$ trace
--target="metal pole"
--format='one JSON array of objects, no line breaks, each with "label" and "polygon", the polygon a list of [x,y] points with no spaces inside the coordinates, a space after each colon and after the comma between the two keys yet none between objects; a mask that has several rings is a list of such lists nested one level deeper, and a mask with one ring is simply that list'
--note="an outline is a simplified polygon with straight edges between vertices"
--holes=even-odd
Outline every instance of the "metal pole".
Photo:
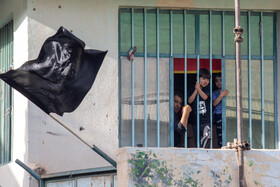
[{"label": "metal pole", "polygon": [[24,169],[31,175],[38,180],[39,184],[39,187],[44,187],[45,185],[45,184],[44,180],[42,180],[39,174],[38,174],[22,162],[20,160],[16,159],[15,162]]},{"label": "metal pole", "polygon": [[54,116],[51,114],[48,115],[52,118],[62,126],[75,136],[85,144],[98,154],[107,161],[115,167],[117,166],[116,162],[100,149],[97,146],[88,144],[85,140],[84,140],[78,135],[74,132],[68,127],[64,124],[58,119]]},{"label": "metal pole", "polygon": [[[237,96],[237,122],[238,128],[237,126],[238,132],[237,130],[238,136],[238,145],[242,145],[243,138],[243,134],[242,129],[243,129],[242,116],[242,85],[241,64],[241,43],[243,39],[241,35],[243,33],[243,29],[240,26],[240,0],[235,0],[235,26],[234,31],[235,35],[236,53],[236,76]],[[239,177],[239,181],[240,187],[247,186],[245,185],[244,174],[244,167],[243,148],[240,146],[238,146],[238,159]]]}]

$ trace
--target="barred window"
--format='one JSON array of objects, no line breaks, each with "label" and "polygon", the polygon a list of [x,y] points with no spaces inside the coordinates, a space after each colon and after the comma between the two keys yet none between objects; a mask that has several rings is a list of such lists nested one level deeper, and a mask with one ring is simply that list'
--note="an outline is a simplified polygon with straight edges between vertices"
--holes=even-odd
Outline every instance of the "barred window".
[{"label": "barred window", "polygon": [[[13,101],[12,94],[12,88],[2,81],[0,83],[0,164],[5,164],[11,161],[11,144],[12,124],[12,105]],[[12,67],[13,57],[13,23],[12,21],[0,28],[0,65],[2,73],[8,71]]]},{"label": "barred window", "polygon": [[[234,12],[226,11],[178,10],[134,8],[120,8],[119,13],[119,86],[120,146],[130,146],[161,147],[174,146],[174,92],[180,91],[183,95],[184,105],[188,102],[188,94],[199,78],[199,69],[204,68],[208,69],[211,75],[209,84],[210,90],[210,115],[211,137],[210,148],[216,148],[218,139],[217,125],[213,115],[212,95],[216,88],[215,77],[220,74],[222,82],[222,90],[228,89],[229,94],[222,99],[222,145],[226,146],[226,142],[231,142],[237,137],[235,63],[234,22]],[[272,149],[277,148],[278,136],[277,112],[276,57],[276,16],[274,12],[256,12],[246,11],[241,13],[241,25],[244,30],[242,47],[242,72],[243,132],[244,140],[251,141],[251,148],[267,148]],[[189,125],[183,141],[185,147],[200,147],[199,132],[194,130],[194,126]],[[128,50],[132,50],[135,45],[136,49],[133,60],[128,58]],[[199,114],[196,117],[197,129],[199,129]]]}]

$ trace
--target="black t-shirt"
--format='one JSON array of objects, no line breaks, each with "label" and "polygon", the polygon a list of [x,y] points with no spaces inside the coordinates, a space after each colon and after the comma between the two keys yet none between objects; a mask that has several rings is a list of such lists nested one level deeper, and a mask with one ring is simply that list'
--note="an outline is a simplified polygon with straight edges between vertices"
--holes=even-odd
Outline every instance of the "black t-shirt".
[{"label": "black t-shirt", "polygon": [[[202,90],[208,97],[208,98],[205,102],[198,92],[199,98],[199,108],[200,120],[200,124],[206,124],[210,123],[210,87],[209,85],[207,86],[202,88]],[[193,124],[193,125],[197,124],[197,97],[196,95],[195,99],[190,105],[192,109],[192,111],[190,114],[189,123]],[[188,98],[192,95],[195,89],[193,88],[188,91]]]},{"label": "black t-shirt", "polygon": [[181,123],[180,121],[181,119],[181,115],[180,113],[178,114],[174,112],[174,147],[184,147],[183,138],[182,138],[185,134],[186,129],[185,128]]}]

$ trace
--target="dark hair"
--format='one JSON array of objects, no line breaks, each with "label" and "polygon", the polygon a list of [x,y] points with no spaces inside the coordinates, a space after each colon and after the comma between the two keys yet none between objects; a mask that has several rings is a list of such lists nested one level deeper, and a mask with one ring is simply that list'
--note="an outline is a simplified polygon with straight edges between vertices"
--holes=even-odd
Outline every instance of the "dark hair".
[{"label": "dark hair", "polygon": [[199,70],[199,77],[201,77],[205,78],[210,79],[211,76],[209,71],[205,68],[203,68]]},{"label": "dark hair", "polygon": [[174,91],[174,96],[176,96],[176,95],[180,97],[182,99],[184,99],[184,97],[182,93],[178,91]]},{"label": "dark hair", "polygon": [[221,73],[218,73],[215,75],[215,80],[217,77],[221,77]]}]

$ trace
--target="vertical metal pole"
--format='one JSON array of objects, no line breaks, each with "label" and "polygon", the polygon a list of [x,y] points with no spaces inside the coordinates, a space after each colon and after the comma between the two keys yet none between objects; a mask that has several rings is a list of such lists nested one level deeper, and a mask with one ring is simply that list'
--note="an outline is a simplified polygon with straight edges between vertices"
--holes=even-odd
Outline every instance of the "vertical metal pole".
[{"label": "vertical metal pole", "polygon": [[172,10],[170,10],[170,65],[169,69],[170,81],[170,141],[171,147],[174,147],[174,68],[173,51],[173,21]]},{"label": "vertical metal pole", "polygon": [[[222,50],[222,54],[223,58],[221,62],[222,70],[222,74],[221,72],[222,78],[222,89],[223,91],[226,87],[226,78],[225,73],[226,69],[226,65],[224,57],[225,57],[225,26],[224,11],[223,11],[221,16],[222,16]],[[226,110],[226,98],[225,96],[222,100],[222,145],[225,146],[226,144]]]},{"label": "vertical metal pole", "polygon": [[[227,137],[226,130],[226,98],[225,96],[222,100],[222,146],[225,146],[226,144]],[[222,62],[221,66],[222,70],[221,77],[222,75],[222,90],[225,90],[226,86],[226,75],[225,77],[226,71],[226,66],[225,59],[222,59],[221,64]]]},{"label": "vertical metal pole", "polygon": [[261,37],[261,114],[262,130],[262,148],[265,149],[265,128],[264,111],[264,57],[263,40],[263,14],[261,11],[260,19],[261,25],[260,23]]},{"label": "vertical metal pole", "polygon": [[[3,131],[4,132],[3,143],[2,145],[4,149],[3,152],[4,152],[3,155],[3,162],[5,163],[7,162],[6,157],[7,148],[6,147],[6,137],[7,139],[6,132],[7,134],[6,129],[7,124],[6,123],[7,119],[6,121],[7,104],[7,84],[4,84],[4,111],[3,109],[4,114]],[[4,26],[4,69],[6,73],[7,67],[7,54],[8,56],[7,51],[7,26],[8,25]]]},{"label": "vertical metal pole", "polygon": [[[183,23],[184,25],[184,105],[187,105],[187,36],[186,19],[186,10],[184,10],[184,19],[183,17],[184,23]],[[185,148],[187,148],[187,142],[188,144],[187,138],[188,132],[187,134],[187,130],[186,128],[185,137]]]},{"label": "vertical metal pole", "polygon": [[[237,95],[237,122],[238,128],[237,126],[238,132],[238,142],[239,146],[243,140],[243,133],[242,114],[242,89],[241,60],[241,44],[242,40],[236,40],[241,38],[241,32],[236,32],[236,31],[240,26],[240,0],[235,0],[235,34],[236,54],[236,75]],[[241,187],[245,186],[244,175],[244,168],[243,151],[242,147],[238,146],[238,158],[239,178],[239,183]]]},{"label": "vertical metal pole", "polygon": [[[122,128],[122,119],[121,102],[122,104],[121,97],[122,99],[121,94],[122,89],[121,85],[122,79],[121,62],[122,64],[120,55],[121,47],[120,42],[118,42],[118,63],[118,96],[118,109],[119,115],[118,113],[119,125],[119,130],[118,128],[119,133],[118,137],[119,141],[119,147],[122,147],[122,140],[121,142],[122,131],[121,126]],[[121,33],[120,35],[121,31],[122,33],[120,24],[121,22],[120,15],[120,11],[119,9],[118,18],[118,27],[119,31],[118,36],[118,40],[121,41]]]},{"label": "vertical metal pole", "polygon": [[209,52],[210,60],[209,58],[210,62],[210,76],[211,74],[210,81],[210,118],[211,132],[211,136],[210,147],[212,150],[213,144],[213,117],[212,110],[213,112],[212,107],[212,87],[213,89],[212,80],[212,12],[210,9],[209,14]]},{"label": "vertical metal pole", "polygon": [[147,41],[146,36],[147,36],[146,18],[146,9],[144,9],[144,146],[147,147]]},{"label": "vertical metal pole", "polygon": [[[6,117],[7,111],[7,84],[4,84],[4,115],[4,121],[3,125],[4,133],[3,145],[4,149],[4,154],[3,160],[5,164],[7,162],[6,158],[7,152],[7,143],[6,145],[7,137],[7,115]],[[4,28],[4,68],[6,72],[7,70],[7,59],[8,55],[7,44],[8,44],[7,37],[7,25],[5,25]]]},{"label": "vertical metal pole", "polygon": [[278,107],[277,102],[278,104],[277,93],[278,78],[277,71],[277,51],[277,32],[276,25],[277,23],[276,18],[276,14],[274,14],[273,17],[273,40],[274,42],[273,46],[274,50],[273,49],[274,63],[273,69],[274,85],[274,115],[275,133],[275,149],[279,149],[278,141],[279,137],[278,130]]},{"label": "vertical metal pole", "polygon": [[222,52],[222,56],[225,57],[225,19],[224,10],[222,13],[222,47],[223,45]]},{"label": "vertical metal pole", "polygon": [[[200,148],[200,121],[199,106],[199,93],[197,93],[197,148]],[[200,61],[199,55],[197,55],[197,83],[199,83],[199,73],[200,65],[199,61]]]},{"label": "vertical metal pole", "polygon": [[156,13],[157,19],[156,17],[157,23],[156,22],[157,26],[157,35],[156,33],[157,39],[157,68],[156,66],[157,70],[157,147],[160,147],[160,93],[159,95],[160,91],[160,78],[159,74],[160,76],[159,67],[159,9],[157,9]]},{"label": "vertical metal pole", "polygon": [[[131,81],[132,93],[131,98],[132,96],[131,100],[132,104],[132,109],[131,113],[132,117],[131,116],[132,122],[132,147],[136,146],[135,145],[135,129],[134,112],[135,108],[134,103],[134,60],[132,60],[131,65]],[[132,7],[131,12],[131,20],[132,18],[131,23],[132,23],[131,26],[131,36],[132,40],[131,43],[133,48],[134,44],[134,10]]]},{"label": "vertical metal pole", "polygon": [[[10,132],[9,133],[10,143],[9,160],[11,160],[12,150],[12,134],[13,130],[12,132],[13,124],[13,105],[14,107],[13,103],[14,99],[13,101],[13,90],[10,86],[10,95],[11,93],[10,102],[10,108],[11,106],[10,115],[10,129],[9,127]],[[13,21],[11,21],[10,23],[11,27],[10,25],[11,32],[10,30],[11,35],[11,39],[10,37],[11,42],[10,49],[11,53],[10,60],[11,64],[10,62],[10,67],[13,68],[13,63],[14,65],[13,58],[13,46],[14,40],[13,33],[14,35],[13,28]]]},{"label": "vertical metal pole", "polygon": [[[3,128],[3,110],[3,94],[2,94],[0,96],[1,101],[0,110],[0,144],[4,144],[3,143],[3,139],[4,135]],[[3,66],[4,62],[4,54],[3,49],[4,43],[3,30],[1,27],[0,32],[0,42],[1,46],[0,54],[0,58],[1,72],[3,73],[4,71]],[[4,150],[3,146],[1,145],[0,148],[0,164],[3,164]],[[0,89],[1,93],[4,93],[3,92],[3,87],[4,89],[3,82],[4,81],[1,81],[1,85]]]},{"label": "vertical metal pole", "polygon": [[[195,15],[195,52],[197,56],[197,81],[199,84],[199,72],[200,66],[199,62],[200,60],[199,56],[200,52],[200,17],[198,13],[196,14]],[[197,94],[197,148],[200,148],[200,125],[199,106],[199,94]]]},{"label": "vertical metal pole", "polygon": [[252,104],[251,87],[251,56],[251,21],[250,20],[251,14],[249,10],[248,15],[248,67],[249,71],[248,72],[248,80],[249,96],[249,104],[248,109],[249,107],[249,134],[250,142],[250,146],[253,147],[252,136]]}]

